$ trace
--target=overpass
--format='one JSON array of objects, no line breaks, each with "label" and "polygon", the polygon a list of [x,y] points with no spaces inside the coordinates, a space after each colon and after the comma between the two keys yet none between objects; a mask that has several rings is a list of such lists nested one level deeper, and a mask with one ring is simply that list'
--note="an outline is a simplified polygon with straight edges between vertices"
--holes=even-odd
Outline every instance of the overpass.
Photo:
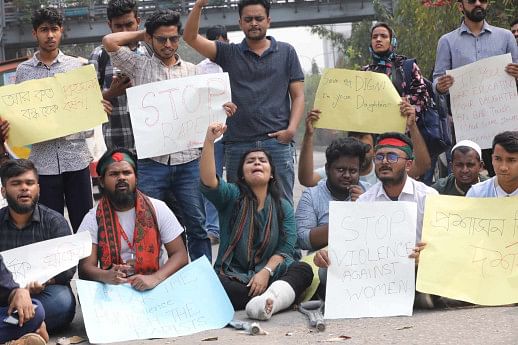
[{"label": "overpass", "polygon": [[[270,13],[272,20],[271,27],[286,27],[353,22],[368,18],[374,18],[375,12],[371,0],[273,0]],[[65,23],[65,32],[63,38],[63,44],[97,42],[108,33],[106,13],[106,5],[93,0],[87,0],[88,6],[57,6],[64,15]],[[31,33],[32,28],[30,24],[30,9],[19,9],[12,0],[0,0],[0,61],[6,56],[13,56],[8,52],[13,52],[20,48],[34,47],[35,43]],[[238,30],[238,13],[237,6],[238,0],[211,0],[208,7],[204,8],[200,24],[201,31],[212,25],[225,25],[229,31]],[[187,0],[139,0],[139,15],[144,19],[156,9],[168,8],[178,11],[181,15],[182,24],[186,22],[188,13],[195,2]],[[384,5],[392,9],[396,0],[381,0]]]}]

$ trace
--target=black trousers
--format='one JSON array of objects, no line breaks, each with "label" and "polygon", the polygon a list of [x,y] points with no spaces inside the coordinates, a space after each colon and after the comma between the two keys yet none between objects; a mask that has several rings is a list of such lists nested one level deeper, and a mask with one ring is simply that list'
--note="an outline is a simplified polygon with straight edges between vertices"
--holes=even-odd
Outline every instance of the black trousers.
[{"label": "black trousers", "polygon": [[39,202],[44,205],[64,215],[64,207],[66,202],[70,222],[74,233],[76,233],[83,218],[89,210],[93,207],[93,203],[90,173],[88,167],[78,171],[67,172],[57,175],[39,175],[40,195]]},{"label": "black trousers", "polygon": [[[292,287],[295,292],[296,299],[311,285],[313,277],[312,269],[307,263],[301,262],[294,262],[288,269],[285,275],[277,279],[285,281]],[[223,275],[219,274],[219,278],[235,310],[243,310],[252,297],[248,295],[250,288],[246,286],[246,284]],[[271,280],[270,284],[274,282]]]}]

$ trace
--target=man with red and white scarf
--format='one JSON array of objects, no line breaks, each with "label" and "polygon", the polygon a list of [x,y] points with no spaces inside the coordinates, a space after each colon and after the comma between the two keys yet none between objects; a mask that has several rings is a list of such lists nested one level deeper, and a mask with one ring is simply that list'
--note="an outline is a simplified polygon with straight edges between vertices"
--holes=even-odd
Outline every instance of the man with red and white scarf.
[{"label": "man with red and white scarf", "polygon": [[[127,149],[119,148],[107,151],[98,162],[97,172],[100,177],[100,186],[102,197],[97,206],[90,210],[83,220],[78,231],[88,231],[92,239],[92,254],[79,262],[79,278],[111,284],[129,283],[137,290],[142,291],[152,289],[188,263],[187,252],[181,236],[183,229],[174,215],[164,202],[148,197],[137,189],[137,168],[135,156]],[[168,259],[161,263],[161,253],[162,243],[165,247]]]}]

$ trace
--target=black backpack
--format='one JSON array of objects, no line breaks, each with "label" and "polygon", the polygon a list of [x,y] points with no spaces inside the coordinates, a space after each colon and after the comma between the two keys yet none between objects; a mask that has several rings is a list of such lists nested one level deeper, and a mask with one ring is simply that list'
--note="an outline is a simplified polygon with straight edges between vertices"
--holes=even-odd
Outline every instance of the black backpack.
[{"label": "black backpack", "polygon": [[[417,121],[417,125],[426,144],[431,158],[442,153],[452,145],[452,132],[450,124],[449,113],[446,96],[434,93],[432,82],[423,77],[430,98],[430,102],[425,110],[422,111]],[[410,87],[412,80],[412,76],[413,64],[417,61],[414,59],[405,59],[402,64],[405,83],[405,94],[410,94]]]}]

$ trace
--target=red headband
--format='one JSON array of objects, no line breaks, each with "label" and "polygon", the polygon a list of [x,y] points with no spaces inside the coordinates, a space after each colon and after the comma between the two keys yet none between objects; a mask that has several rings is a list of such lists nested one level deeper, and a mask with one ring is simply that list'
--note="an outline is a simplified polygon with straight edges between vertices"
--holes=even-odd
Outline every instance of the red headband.
[{"label": "red headband", "polygon": [[376,146],[381,146],[388,145],[398,147],[410,146],[407,143],[400,139],[396,138],[384,138],[378,142]]}]

